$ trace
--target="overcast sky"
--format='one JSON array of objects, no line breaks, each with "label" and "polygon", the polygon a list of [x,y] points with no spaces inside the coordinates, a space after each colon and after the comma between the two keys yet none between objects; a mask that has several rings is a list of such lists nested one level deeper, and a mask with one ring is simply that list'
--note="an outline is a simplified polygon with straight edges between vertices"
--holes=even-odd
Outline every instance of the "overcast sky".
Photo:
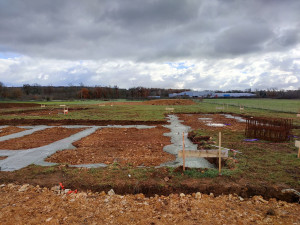
[{"label": "overcast sky", "polygon": [[300,89],[300,0],[147,0],[11,0],[0,0],[0,81],[8,86],[20,86],[24,84],[57,85],[77,85],[81,83],[91,86],[99,85],[103,86],[114,85],[124,88],[141,86],[146,87],[171,88],[189,88],[199,90],[265,89],[269,88],[288,89]]}]

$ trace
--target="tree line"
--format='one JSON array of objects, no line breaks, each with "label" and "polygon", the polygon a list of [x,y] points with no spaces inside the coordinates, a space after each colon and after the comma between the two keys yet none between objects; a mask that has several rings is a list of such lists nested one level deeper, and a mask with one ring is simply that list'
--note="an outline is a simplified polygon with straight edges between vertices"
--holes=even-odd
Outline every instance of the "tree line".
[{"label": "tree line", "polygon": [[42,86],[38,84],[25,84],[21,87],[7,87],[0,81],[0,99],[29,100],[76,100],[80,99],[84,100],[89,99],[100,99],[104,100],[109,99],[126,99],[139,100],[150,98],[167,98],[170,93],[177,93],[189,90],[190,89],[167,89],[155,88],[135,87],[127,89],[121,88],[117,86],[96,86],[92,87],[81,84],[77,86],[72,85],[64,86]]},{"label": "tree line", "polygon": [[[20,87],[7,87],[0,81],[0,99],[3,100],[7,99],[18,100],[72,100],[101,99],[99,100],[116,99],[121,99],[140,100],[150,98],[168,98],[169,94],[174,93],[179,93],[185,91],[190,91],[190,89],[166,89],[156,88],[134,87],[128,89],[120,88],[117,86],[86,86],[82,84],[77,86],[73,85],[63,86],[54,86],[50,85],[46,86],[42,86],[38,84],[25,84]],[[279,90],[276,88],[271,88],[273,89],[251,91],[251,89],[241,90],[231,90],[225,92],[237,93],[250,92],[256,94],[256,97],[261,98],[296,99],[300,99],[300,89],[296,90]],[[214,91],[221,93],[224,91]]]}]

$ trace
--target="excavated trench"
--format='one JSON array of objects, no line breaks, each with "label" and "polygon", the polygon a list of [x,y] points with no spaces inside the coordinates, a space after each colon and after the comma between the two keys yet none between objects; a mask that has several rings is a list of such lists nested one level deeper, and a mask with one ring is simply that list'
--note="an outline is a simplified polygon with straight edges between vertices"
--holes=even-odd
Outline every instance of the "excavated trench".
[{"label": "excavated trench", "polygon": [[[298,202],[299,199],[296,195],[287,193],[282,193],[281,190],[289,187],[286,186],[277,186],[264,183],[253,184],[251,181],[242,181],[238,180],[234,181],[226,177],[210,178],[204,178],[196,181],[191,178],[179,184],[173,181],[171,176],[169,181],[163,183],[152,180],[146,181],[129,180],[127,181],[115,181],[108,185],[100,184],[93,180],[84,183],[79,181],[75,180],[67,174],[58,171],[52,174],[46,174],[38,179],[31,176],[25,177],[18,176],[16,172],[2,172],[0,174],[0,182],[5,183],[15,182],[18,183],[29,183],[36,185],[44,186],[50,188],[60,182],[64,182],[65,186],[71,189],[90,190],[97,192],[104,191],[108,191],[113,188],[117,194],[133,194],[142,193],[147,196],[152,196],[156,194],[161,195],[168,195],[172,193],[192,193],[199,192],[207,194],[214,193],[214,195],[230,194],[234,193],[244,198],[248,198],[257,195],[262,195],[265,199],[274,198],[290,202]],[[145,125],[166,124],[166,122],[160,121],[153,122],[129,121],[97,121],[81,120],[83,121],[67,120],[56,121],[50,120],[49,124],[61,125],[60,123],[65,125],[72,124],[98,125],[105,126],[110,124],[121,125],[129,125],[143,124]],[[180,144],[182,136],[180,132],[184,131],[184,132],[188,131],[189,127],[182,127],[178,124],[176,124],[172,127],[168,127],[172,130],[168,135],[172,138],[173,147],[169,146],[164,150],[168,152],[177,153],[182,147]],[[11,120],[13,124],[22,124],[21,120],[26,124],[34,125],[41,124],[48,124],[43,120],[34,120],[30,121],[21,119],[19,120]],[[175,162],[163,166],[174,166],[180,169],[181,162],[179,158]],[[0,154],[0,163],[8,159],[9,157]],[[177,121],[175,117],[171,116],[169,120]],[[194,167],[193,161],[189,167]],[[92,128],[89,133],[95,132]],[[169,122],[165,127],[171,126]],[[38,161],[39,166],[43,161]],[[3,124],[9,125],[2,120]],[[45,159],[47,154],[43,154]],[[159,176],[165,176],[163,173]],[[162,181],[165,177],[161,177]],[[185,146],[189,147],[193,146]]]}]

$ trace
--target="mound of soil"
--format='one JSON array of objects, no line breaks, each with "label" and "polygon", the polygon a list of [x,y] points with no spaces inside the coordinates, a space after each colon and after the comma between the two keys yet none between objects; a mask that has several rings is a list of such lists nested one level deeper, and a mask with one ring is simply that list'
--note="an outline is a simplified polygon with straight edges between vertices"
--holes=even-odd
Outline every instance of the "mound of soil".
[{"label": "mound of soil", "polygon": [[22,125],[27,125],[31,126],[36,125],[47,125],[51,126],[70,125],[93,125],[98,126],[117,125],[160,125],[167,124],[167,121],[163,120],[159,121],[143,121],[121,120],[96,120],[74,119],[23,119],[0,119],[0,125],[15,125],[13,126]]},{"label": "mound of soil", "polygon": [[35,148],[47,145],[59,140],[69,137],[71,135],[81,131],[85,129],[84,128],[80,128],[74,129],[58,127],[53,127],[55,128],[48,128],[44,130],[35,132],[29,135],[0,142],[0,149],[13,150],[19,150]]},{"label": "mound of soil", "polygon": [[0,103],[0,108],[19,108],[32,107],[36,107],[40,106],[39,104],[31,103]]},{"label": "mound of soil", "polygon": [[7,158],[7,156],[0,156],[0,160],[3,160]]},{"label": "mound of soil", "polygon": [[300,224],[300,205],[295,203],[293,204],[272,199],[268,201],[259,196],[255,196],[249,199],[245,200],[236,195],[224,195],[216,197],[198,192],[190,195],[180,194],[173,194],[166,196],[157,196],[149,198],[141,194],[120,196],[111,191],[107,193],[80,192],[75,194],[67,194],[56,186],[51,189],[36,187],[29,185],[19,185],[10,184],[0,186],[0,205],[1,211],[0,218],[1,224],[102,224]]},{"label": "mound of soil", "polygon": [[25,130],[27,130],[23,128],[8,126],[10,127],[7,127],[0,129],[0,137],[3,136],[9,135],[11,134],[20,132]]},{"label": "mound of soil", "polygon": [[48,162],[65,163],[74,165],[79,164],[87,164],[100,163],[111,164],[115,162],[124,165],[132,164],[134,166],[157,166],[165,162],[175,160],[175,156],[163,151],[164,146],[171,144],[169,136],[168,138],[162,135],[170,131],[166,128],[161,127],[163,126],[159,126],[151,129],[123,128],[105,128],[97,131],[89,136],[82,139],[72,144],[78,148],[76,149],[59,151],[47,159]]},{"label": "mound of soil", "polygon": [[[0,113],[3,115],[17,116],[45,116],[54,115],[63,114],[63,108],[55,108],[51,107],[53,108],[39,109],[33,109],[18,111],[14,111],[4,112]],[[68,108],[68,111],[70,112],[86,110],[89,108]]]}]

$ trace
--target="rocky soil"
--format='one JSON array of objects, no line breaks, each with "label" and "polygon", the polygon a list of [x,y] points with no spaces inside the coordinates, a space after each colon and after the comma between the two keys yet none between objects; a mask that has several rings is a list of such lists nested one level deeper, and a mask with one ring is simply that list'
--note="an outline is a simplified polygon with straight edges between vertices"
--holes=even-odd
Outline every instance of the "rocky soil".
[{"label": "rocky soil", "polygon": [[56,127],[52,128],[48,128],[44,130],[35,132],[29,135],[24,136],[19,138],[12,139],[0,142],[0,149],[17,150],[23,149],[27,149],[39,147],[47,145],[59,140],[69,137],[71,135],[81,131],[85,129],[83,128],[78,128],[74,129],[59,127]]},{"label": "rocky soil", "polygon": [[49,157],[46,161],[60,163],[66,163],[74,165],[79,164],[87,164],[100,163],[111,164],[115,162],[124,166],[128,165],[139,166],[157,166],[165,162],[175,160],[175,156],[163,151],[164,146],[171,144],[169,137],[162,136],[170,130],[161,126],[157,126],[157,127],[149,129],[125,128],[104,128],[72,144],[78,148],[76,149],[66,150],[58,152]]},{"label": "rocky soil", "polygon": [[25,130],[27,129],[16,127],[10,126],[8,127],[7,127],[0,129],[0,137],[3,136],[9,135],[11,134],[20,132]]},{"label": "rocky soil", "polygon": [[2,184],[0,187],[0,218],[1,224],[286,224],[300,224],[300,205],[297,203],[288,203],[271,199],[268,201],[259,196],[255,196],[249,199],[245,199],[236,195],[224,195],[216,197],[199,193],[200,192],[189,195],[179,194],[172,194],[168,196],[162,196],[146,197],[142,194],[124,196],[115,194],[113,190],[108,191],[108,193],[78,192],[67,189],[62,189],[59,185],[49,189],[28,185]]}]

